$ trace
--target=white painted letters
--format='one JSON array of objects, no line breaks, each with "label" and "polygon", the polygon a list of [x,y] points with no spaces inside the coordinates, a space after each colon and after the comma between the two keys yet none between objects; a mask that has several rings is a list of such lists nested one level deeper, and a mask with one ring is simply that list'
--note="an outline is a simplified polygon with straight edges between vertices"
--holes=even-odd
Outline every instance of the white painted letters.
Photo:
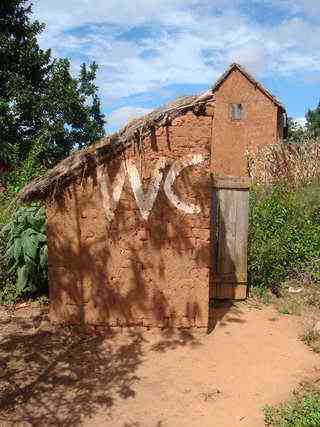
[{"label": "white painted letters", "polygon": [[[138,207],[140,211],[142,218],[147,221],[156,199],[163,176],[163,170],[166,164],[166,159],[162,156],[156,163],[152,177],[147,190],[144,191],[137,167],[134,160],[130,159],[123,162],[112,184],[109,177],[107,166],[98,166],[97,170],[98,180],[103,201],[103,206],[107,218],[110,222],[114,218],[114,214],[120,199],[124,184],[126,175],[127,175]],[[164,192],[172,204],[178,209],[188,214],[197,214],[201,212],[200,206],[189,204],[189,205],[179,199],[172,189],[174,182],[179,175],[186,167],[199,164],[205,160],[204,155],[188,155],[183,158],[176,160],[171,166],[164,183]]]},{"label": "white painted letters", "polygon": [[188,155],[183,158],[176,160],[172,165],[168,174],[166,178],[164,186],[164,190],[168,198],[171,202],[176,208],[181,210],[188,214],[197,214],[201,212],[200,206],[195,205],[191,204],[189,205],[180,200],[173,191],[172,188],[175,180],[179,175],[186,167],[198,164],[204,161],[204,155]]},{"label": "white painted letters", "polygon": [[162,170],[165,166],[166,161],[165,158],[159,158],[156,164],[154,172],[146,194],[144,192],[139,174],[136,166],[133,160],[128,161],[127,169],[128,175],[135,199],[138,206],[143,219],[147,220],[152,209],[157,196],[163,175]]},{"label": "white painted letters", "polygon": [[124,185],[126,172],[124,163],[122,163],[120,168],[116,176],[112,185],[111,184],[107,168],[107,166],[102,165],[97,167],[97,175],[101,193],[103,206],[107,218],[110,222],[114,217],[114,213],[118,205],[123,188]]}]

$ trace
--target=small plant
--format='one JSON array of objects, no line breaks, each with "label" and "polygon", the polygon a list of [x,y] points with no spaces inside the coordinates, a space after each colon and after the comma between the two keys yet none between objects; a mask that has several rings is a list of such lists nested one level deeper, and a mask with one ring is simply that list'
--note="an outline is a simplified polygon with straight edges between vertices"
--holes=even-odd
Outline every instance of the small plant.
[{"label": "small plant", "polygon": [[279,308],[279,313],[282,314],[287,315],[291,314],[289,308],[287,306],[283,306]]},{"label": "small plant", "polygon": [[41,295],[37,298],[36,298],[35,302],[42,307],[45,307],[49,305],[49,299],[47,295]]},{"label": "small plant", "polygon": [[309,275],[307,277],[307,278],[314,283],[319,284],[320,284],[320,259],[315,259],[306,266],[306,270],[305,274]]},{"label": "small plant", "polygon": [[13,275],[16,279],[15,284],[17,295],[35,292],[46,287],[47,283],[47,245],[45,231],[45,208],[36,204],[26,207],[19,207],[13,215],[11,220],[2,228],[2,233],[6,239],[5,256],[10,267],[9,274]]},{"label": "small plant", "polygon": [[250,290],[250,294],[251,298],[252,298],[259,301],[261,303],[267,305],[271,303],[271,299],[272,300],[270,291],[265,287],[260,287],[258,286],[251,289]]},{"label": "small plant", "polygon": [[307,328],[302,337],[302,341],[311,348],[314,352],[319,353],[320,351],[320,332],[316,330],[315,330],[313,326],[312,328]]},{"label": "small plant", "polygon": [[14,282],[15,281],[10,278],[9,278],[2,282],[1,281],[0,292],[0,304],[6,306],[13,307],[18,301],[20,297],[20,293],[18,292]]},{"label": "small plant", "polygon": [[320,393],[317,391],[313,391],[302,394],[298,393],[294,393],[292,399],[285,403],[277,407],[267,406],[264,408],[265,420],[266,425],[270,427],[320,427]]},{"label": "small plant", "polygon": [[303,342],[308,345],[312,344],[312,343],[320,338],[320,333],[314,330],[314,329],[310,329],[306,331],[303,337]]}]

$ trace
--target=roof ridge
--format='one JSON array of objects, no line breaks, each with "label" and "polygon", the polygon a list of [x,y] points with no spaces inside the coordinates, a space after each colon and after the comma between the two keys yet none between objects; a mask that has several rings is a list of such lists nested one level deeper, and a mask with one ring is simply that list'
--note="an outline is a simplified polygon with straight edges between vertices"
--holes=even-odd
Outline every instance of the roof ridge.
[{"label": "roof ridge", "polygon": [[278,106],[284,110],[285,112],[285,109],[282,103],[267,89],[250,73],[247,71],[245,67],[238,63],[234,62],[228,68],[218,79],[212,87],[212,92],[214,93],[231,73],[233,71],[236,69],[240,71],[250,82],[260,89],[261,93],[262,92]]}]

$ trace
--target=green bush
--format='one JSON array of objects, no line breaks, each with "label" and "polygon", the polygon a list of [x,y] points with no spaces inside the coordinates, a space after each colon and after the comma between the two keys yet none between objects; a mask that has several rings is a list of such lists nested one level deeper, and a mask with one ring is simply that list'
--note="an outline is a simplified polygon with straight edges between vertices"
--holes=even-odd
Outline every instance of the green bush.
[{"label": "green bush", "polygon": [[0,238],[0,304],[5,305],[13,305],[19,298],[16,288],[15,283],[14,276],[8,272],[9,270],[8,261],[5,255],[5,242]]},{"label": "green bush", "polygon": [[11,160],[15,167],[5,174],[1,175],[1,179],[7,190],[0,195],[0,304],[11,305],[21,298],[35,292],[40,293],[47,288],[47,249],[45,231],[45,215],[44,208],[37,204],[27,207],[20,207],[17,198],[17,193],[33,178],[45,173],[45,168],[41,160],[44,150],[44,144],[43,137],[35,140],[26,158],[19,165],[17,153],[12,149]]},{"label": "green bush", "polygon": [[47,245],[45,231],[45,208],[37,203],[27,207],[19,207],[14,213],[11,219],[2,229],[2,233],[5,238],[5,248],[4,255],[9,267],[8,275],[13,275],[15,278],[15,284],[16,296],[31,293],[45,289],[47,285]]},{"label": "green bush", "polygon": [[320,392],[308,392],[301,396],[297,394],[288,402],[278,407],[272,407],[268,406],[264,409],[266,425],[272,427],[320,427]]},{"label": "green bush", "polygon": [[[9,198],[13,198],[26,184],[34,178],[38,177],[45,174],[46,170],[42,158],[46,149],[45,144],[45,138],[43,137],[35,140],[28,154],[25,159],[14,168],[9,171],[1,176],[3,183],[7,189],[7,193]],[[12,162],[17,164],[18,160],[18,154],[13,151],[12,158]]]},{"label": "green bush", "polygon": [[248,277],[249,285],[261,287],[273,287],[285,280],[290,273],[300,268],[309,260],[320,257],[320,187],[315,185],[309,185],[294,189],[274,186],[267,189],[254,189],[250,195],[250,218],[248,264]]}]

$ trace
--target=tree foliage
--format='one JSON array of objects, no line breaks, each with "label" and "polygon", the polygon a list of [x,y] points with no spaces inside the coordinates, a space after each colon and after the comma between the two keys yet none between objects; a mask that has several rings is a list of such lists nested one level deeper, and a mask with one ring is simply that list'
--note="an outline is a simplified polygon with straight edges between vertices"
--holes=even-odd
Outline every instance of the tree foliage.
[{"label": "tree foliage", "polygon": [[307,115],[306,113],[307,127],[308,133],[313,137],[319,137],[320,135],[320,102],[317,107],[313,110],[308,110]]},{"label": "tree foliage", "polygon": [[73,148],[82,147],[104,135],[104,116],[100,110],[100,102],[95,83],[97,64],[93,63],[88,66],[83,63],[78,78],[72,76],[68,59],[58,59],[52,58],[50,50],[42,50],[39,46],[37,38],[44,29],[44,25],[30,19],[31,7],[27,0],[2,0],[0,8],[0,159],[7,160],[13,152],[18,162],[26,158],[34,143],[41,138],[46,150],[42,154],[41,161],[50,165],[68,155]]},{"label": "tree foliage", "polygon": [[302,126],[293,119],[293,118],[289,117],[288,122],[288,128],[287,141],[291,143],[299,143],[303,144],[307,135],[307,131],[305,127]]},{"label": "tree foliage", "polygon": [[40,49],[37,38],[44,29],[44,25],[32,19],[30,2],[26,0],[1,0],[0,7],[0,162],[11,165],[10,172],[0,176],[7,189],[6,193],[0,194],[0,302],[14,302],[22,296],[45,289],[47,285],[47,248],[45,232],[45,209],[37,204],[29,206],[16,206],[16,194],[29,180],[42,173],[49,167],[69,154],[71,150],[83,147],[104,135],[104,116],[101,112],[96,81],[97,63],[82,65],[77,78],[72,75],[70,62],[66,59],[53,58],[50,50]]}]

